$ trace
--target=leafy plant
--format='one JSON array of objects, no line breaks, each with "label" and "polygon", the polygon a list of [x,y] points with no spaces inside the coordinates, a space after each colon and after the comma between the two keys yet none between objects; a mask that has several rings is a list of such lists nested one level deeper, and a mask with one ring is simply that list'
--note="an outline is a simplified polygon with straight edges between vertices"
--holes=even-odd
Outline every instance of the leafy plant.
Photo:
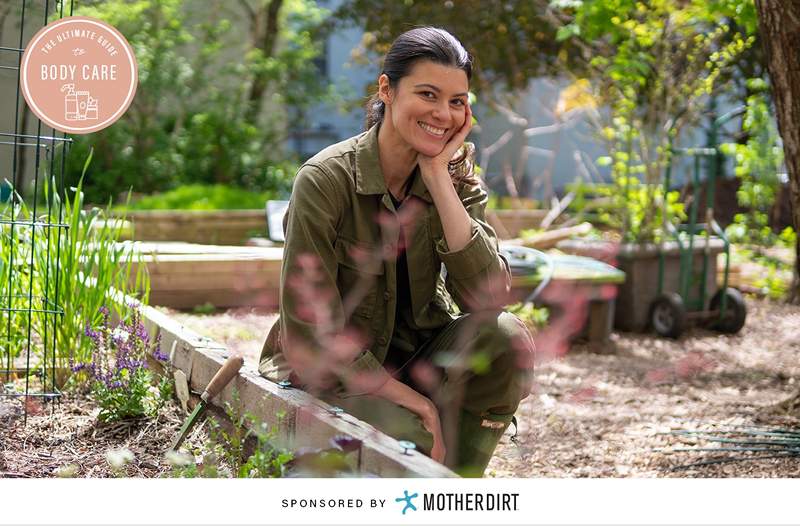
[{"label": "leafy plant", "polygon": [[[287,108],[301,109],[326,97],[324,79],[315,62],[322,48],[322,40],[314,37],[328,12],[309,0],[286,0],[282,2],[232,2],[213,0],[199,3],[182,0],[85,0],[76,5],[75,15],[89,16],[109,22],[123,34],[133,47],[137,59],[139,83],[135,102],[115,125],[95,133],[75,137],[67,162],[67,184],[76,184],[83,159],[92,148],[103,153],[84,179],[88,202],[104,203],[131,189],[148,194],[192,183],[233,185],[257,192],[275,188],[284,178],[269,166],[279,165],[290,156],[285,152],[286,132],[295,116]],[[278,8],[274,14],[268,11],[272,5]]]},{"label": "leafy plant", "polygon": [[[190,185],[183,185],[169,191],[140,198],[125,205],[118,206],[113,209],[118,211],[133,210],[224,210],[247,209],[263,209],[267,200],[276,198],[277,192],[273,191],[259,192],[252,192],[244,189],[223,185],[210,185],[192,184]],[[290,179],[289,172],[285,172],[285,178]]]},{"label": "leafy plant", "polygon": [[549,310],[545,307],[537,307],[533,304],[527,304],[519,302],[507,307],[508,312],[514,314],[527,325],[530,330],[535,333],[542,329],[547,325],[549,318]]},{"label": "leafy plant", "polygon": [[[85,207],[82,183],[63,194],[55,191],[56,185],[52,180],[43,190],[46,206],[29,207],[19,198],[5,204],[0,214],[4,219],[18,222],[13,226],[6,224],[1,226],[2,246],[0,257],[0,289],[7,298],[12,298],[15,308],[23,308],[26,312],[0,312],[0,322],[13,345],[7,347],[13,356],[27,340],[27,306],[31,307],[31,335],[33,351],[37,363],[45,362],[43,342],[54,352],[59,386],[65,382],[69,361],[85,362],[91,359],[91,342],[83,335],[87,318],[93,324],[100,323],[99,309],[108,302],[108,294],[112,288],[123,294],[138,295],[145,303],[149,295],[149,279],[138,255],[127,246],[118,242],[123,234],[124,216],[112,221],[107,209]],[[89,167],[92,155],[85,160],[84,167]]]},{"label": "leafy plant", "polygon": [[[276,478],[285,476],[289,462],[294,458],[291,452],[275,447],[273,443],[277,435],[277,429],[257,420],[252,414],[241,412],[238,394],[235,390],[233,396],[233,404],[226,403],[225,412],[232,425],[227,430],[213,418],[209,420],[210,429],[208,441],[196,452],[202,455],[202,462],[196,463],[193,457],[181,454],[168,455],[168,459],[173,465],[171,476],[178,478]],[[256,443],[254,451],[248,455],[244,454],[249,437],[254,437]]]},{"label": "leafy plant", "polygon": [[740,187],[737,192],[737,202],[748,212],[735,215],[734,221],[728,228],[727,232],[733,241],[763,247],[772,246],[780,240],[779,236],[770,226],[770,214],[776,205],[776,198],[780,190],[781,183],[778,173],[783,162],[783,150],[780,142],[776,124],[770,112],[766,83],[760,79],[751,79],[747,86],[755,92],[748,99],[742,127],[748,135],[748,141],[743,144],[728,143],[722,146],[723,152],[734,157],[736,161],[735,175],[740,181]]},{"label": "leafy plant", "polygon": [[154,376],[147,366],[147,357],[151,356],[158,361],[165,362],[169,359],[160,349],[160,335],[155,341],[151,340],[136,305],[132,305],[129,319],[120,321],[115,327],[111,327],[109,309],[101,306],[102,325],[95,330],[88,323],[85,330],[92,343],[93,350],[91,362],[74,363],[71,368],[74,373],[86,372],[92,392],[100,408],[99,420],[107,422],[144,416],[155,417],[172,395],[172,383],[166,375],[162,376],[154,387]]},{"label": "leafy plant", "polygon": [[[706,2],[694,1],[660,0],[647,5],[629,0],[583,0],[571,3],[559,2],[574,18],[559,37],[566,39],[578,39],[592,50],[588,85],[597,105],[607,107],[608,111],[599,113],[596,125],[610,153],[598,162],[610,167],[615,196],[623,198],[630,205],[614,206],[625,242],[651,242],[660,235],[670,197],[664,201],[661,185],[662,176],[683,129],[698,122],[707,99],[723,72],[727,71],[738,56],[752,44],[753,38],[724,23],[715,23]],[[585,79],[577,79],[576,84],[585,83]]]},{"label": "leafy plant", "polygon": [[660,241],[664,235],[663,226],[666,221],[675,225],[687,218],[684,205],[680,200],[680,193],[676,191],[667,192],[665,201],[663,191],[644,184],[636,176],[617,181],[613,184],[598,184],[576,183],[567,186],[575,194],[575,198],[568,208],[582,220],[589,221],[596,225],[606,227],[623,233],[623,241],[634,242],[645,240]]}]

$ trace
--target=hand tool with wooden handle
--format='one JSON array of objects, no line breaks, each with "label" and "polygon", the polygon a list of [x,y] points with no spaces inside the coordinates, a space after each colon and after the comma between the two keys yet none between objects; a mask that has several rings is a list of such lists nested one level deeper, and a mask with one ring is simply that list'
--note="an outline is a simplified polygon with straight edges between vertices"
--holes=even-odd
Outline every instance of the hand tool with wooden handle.
[{"label": "hand tool with wooden handle", "polygon": [[193,425],[197,422],[209,403],[237,374],[243,364],[243,358],[239,355],[235,355],[228,358],[218,372],[215,374],[202,394],[198,403],[191,414],[184,423],[177,438],[168,449],[175,452],[180,446],[188,434]]}]

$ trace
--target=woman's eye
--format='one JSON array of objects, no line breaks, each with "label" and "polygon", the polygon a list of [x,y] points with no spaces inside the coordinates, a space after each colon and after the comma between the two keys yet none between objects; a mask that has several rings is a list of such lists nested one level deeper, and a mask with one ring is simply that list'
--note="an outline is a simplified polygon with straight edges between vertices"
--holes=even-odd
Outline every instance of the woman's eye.
[{"label": "woman's eye", "polygon": [[450,103],[458,106],[462,106],[464,105],[464,101],[461,99],[455,99]]},{"label": "woman's eye", "polygon": [[432,100],[435,98],[435,94],[433,92],[429,91],[424,91],[419,94],[425,98]]}]

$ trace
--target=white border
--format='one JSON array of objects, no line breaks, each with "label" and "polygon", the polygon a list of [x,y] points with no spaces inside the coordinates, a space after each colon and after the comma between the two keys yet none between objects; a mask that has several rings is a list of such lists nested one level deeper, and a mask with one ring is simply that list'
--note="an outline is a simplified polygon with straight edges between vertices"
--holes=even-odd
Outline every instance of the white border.
[{"label": "white border", "polygon": [[[44,480],[0,480],[2,503],[2,523],[7,524],[186,524],[199,525],[222,524],[326,524],[330,525],[391,524],[625,524],[796,524],[800,518],[797,502],[798,481],[794,479],[487,479],[476,480],[420,479],[284,479],[250,480],[120,479]],[[514,512],[444,511],[410,511],[405,515],[401,514],[402,504],[393,501],[406,490],[421,494],[414,502],[419,506],[423,493],[449,492],[518,493],[519,510]],[[353,509],[287,509],[282,506],[283,499],[361,499],[364,506]],[[384,499],[384,508],[370,509],[370,499]]]},{"label": "white border", "polygon": [[[51,127],[59,131],[67,133],[89,133],[102,130],[115,122],[128,108],[132,102],[138,82],[138,75],[136,59],[131,50],[131,46],[118,30],[109,24],[89,17],[80,16],[64,17],[44,27],[37,36],[29,42],[24,55],[20,73],[21,75],[23,94],[28,104],[37,116]],[[121,108],[115,112],[112,116],[100,123],[85,127],[64,127],[48,118],[41,109],[37,106],[30,93],[27,78],[28,65],[31,55],[37,47],[40,40],[53,29],[61,25],[66,25],[71,22],[84,22],[98,26],[112,33],[117,40],[119,45],[125,52],[128,58],[131,69],[131,85]]]}]

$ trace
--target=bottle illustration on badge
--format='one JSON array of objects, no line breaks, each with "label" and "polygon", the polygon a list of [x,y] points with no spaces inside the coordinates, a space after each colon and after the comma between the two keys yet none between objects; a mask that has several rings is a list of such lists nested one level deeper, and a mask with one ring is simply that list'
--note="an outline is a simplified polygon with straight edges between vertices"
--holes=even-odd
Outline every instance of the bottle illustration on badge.
[{"label": "bottle illustration on badge", "polygon": [[94,120],[98,119],[98,99],[92,98],[88,91],[75,91],[75,84],[64,84],[61,88],[61,93],[66,92],[65,99],[65,120],[70,121],[77,121]]}]

